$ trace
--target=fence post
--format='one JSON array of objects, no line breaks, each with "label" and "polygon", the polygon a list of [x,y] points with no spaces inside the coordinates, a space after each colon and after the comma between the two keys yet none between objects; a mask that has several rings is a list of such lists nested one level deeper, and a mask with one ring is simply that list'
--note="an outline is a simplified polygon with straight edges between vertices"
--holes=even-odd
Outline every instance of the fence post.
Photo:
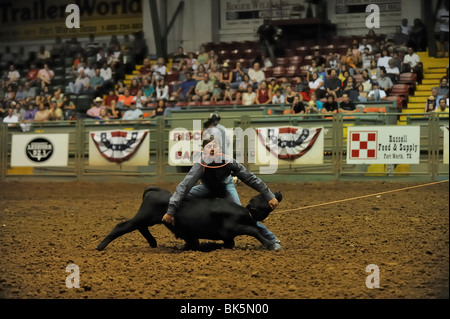
[{"label": "fence post", "polygon": [[75,168],[77,179],[79,180],[83,178],[84,168],[84,138],[85,134],[84,130],[85,130],[84,122],[81,118],[76,121],[76,128],[75,133],[76,135],[75,140],[76,138],[75,147],[76,147],[75,152]]},{"label": "fence post", "polygon": [[0,181],[4,182],[6,178],[7,166],[7,158],[8,136],[8,129],[7,124],[0,123]]},{"label": "fence post", "polygon": [[340,176],[342,168],[343,146],[343,117],[342,113],[337,113],[333,115],[332,130],[332,168],[333,166],[334,180],[338,180]]},{"label": "fence post", "polygon": [[164,157],[165,149],[165,119],[160,117],[161,118],[157,118],[156,123],[156,159],[157,181],[159,182],[163,182],[163,180],[165,169],[165,155]]},{"label": "fence post", "polygon": [[428,133],[428,166],[429,172],[431,176],[432,181],[436,180],[438,174],[439,160],[439,114],[433,112],[429,112]]}]

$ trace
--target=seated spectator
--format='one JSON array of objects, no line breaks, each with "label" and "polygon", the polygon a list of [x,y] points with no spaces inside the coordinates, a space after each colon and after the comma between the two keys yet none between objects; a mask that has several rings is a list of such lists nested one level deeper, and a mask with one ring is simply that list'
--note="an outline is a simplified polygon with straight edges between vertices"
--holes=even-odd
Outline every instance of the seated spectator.
[{"label": "seated spectator", "polygon": [[25,82],[23,90],[23,96],[24,100],[29,101],[34,100],[36,96],[36,87],[31,87],[29,81]]},{"label": "seated spectator", "polygon": [[282,93],[280,88],[275,91],[275,95],[273,95],[271,102],[273,104],[284,104],[285,102],[285,97],[280,93]]},{"label": "seated spectator", "polygon": [[[449,113],[449,107],[447,103],[446,99],[443,98],[439,100],[439,104],[436,110],[436,112],[441,113]],[[449,116],[449,114],[442,114],[439,116]]]},{"label": "seated spectator", "polygon": [[370,67],[368,71],[369,74],[371,79],[374,81],[376,81],[379,74],[379,70],[380,70],[378,66],[377,67],[377,63],[374,59],[373,61],[372,59]]},{"label": "seated spectator", "polygon": [[22,85],[18,85],[17,89],[16,94],[15,100],[18,101],[23,100],[24,98],[24,90]]},{"label": "seated spectator", "polygon": [[186,64],[188,68],[189,69],[193,69],[191,70],[195,72],[198,69],[199,65],[199,64],[193,52],[189,52],[188,55],[187,59],[185,59]]},{"label": "seated spectator", "polygon": [[369,69],[371,65],[371,61],[375,59],[373,54],[370,51],[369,53],[369,49],[366,47],[363,52],[361,57],[362,61],[362,68],[365,69]]},{"label": "seated spectator", "polygon": [[313,60],[316,61],[316,65],[319,67],[320,66],[324,68],[325,68],[326,64],[326,60],[320,55],[320,51],[319,50],[315,50],[313,53]]},{"label": "seated spectator", "polygon": [[256,92],[256,104],[263,104],[261,105],[269,104],[271,101],[272,94],[270,90],[267,86],[267,84],[264,80],[260,85]]},{"label": "seated spectator", "polygon": [[364,52],[366,48],[370,54],[372,51],[372,47],[368,42],[367,38],[362,38],[360,46],[359,45],[358,49],[361,53],[362,55]]},{"label": "seated spectator", "polygon": [[275,94],[273,93],[277,91],[276,90],[280,88],[280,85],[278,83],[276,78],[274,77],[273,76],[270,80],[270,83],[269,81],[268,86],[273,94]]},{"label": "seated spectator", "polygon": [[152,70],[153,71],[152,78],[152,84],[154,84],[154,85],[161,80],[162,80],[165,78],[166,72],[166,66],[164,60],[164,58],[160,57],[157,61]]},{"label": "seated spectator", "polygon": [[14,90],[12,85],[8,85],[3,100],[5,102],[9,102],[15,100],[16,94],[15,90]]},{"label": "seated spectator", "polygon": [[40,81],[42,89],[43,88],[51,85],[51,82],[54,76],[54,71],[50,69],[48,63],[44,63],[43,68],[39,70],[37,77]]},{"label": "seated spectator", "polygon": [[150,78],[152,73],[152,69],[150,63],[150,59],[146,58],[145,58],[143,62],[143,66],[139,69],[139,76],[142,82],[145,78]]},{"label": "seated spectator", "polygon": [[151,118],[160,117],[160,116],[164,116],[165,109],[166,107],[165,100],[159,100],[157,104],[157,107],[152,111]]},{"label": "seated spectator", "polygon": [[37,58],[38,62],[43,63],[49,63],[51,58],[51,55],[49,51],[47,50],[46,49],[44,45],[41,45],[37,54]]},{"label": "seated spectator", "polygon": [[333,95],[334,99],[336,99],[341,96],[342,83],[341,82],[337,76],[336,71],[337,70],[331,69],[329,72],[329,77],[325,80],[325,84],[324,86],[326,90],[327,93]]},{"label": "seated spectator", "polygon": [[253,64],[253,68],[251,68],[248,70],[248,74],[250,78],[250,79],[254,84],[254,86],[261,84],[264,80],[265,82],[265,76],[264,72],[260,69],[260,65],[257,61]]},{"label": "seated spectator", "polygon": [[7,115],[3,118],[3,123],[8,123],[8,126],[12,126],[17,123],[19,122],[19,117],[18,119],[17,115],[14,115],[14,109],[10,107],[7,111]]},{"label": "seated spectator", "polygon": [[292,108],[291,108],[294,114],[304,114],[306,111],[304,102],[300,100],[301,96],[295,96],[292,104]]},{"label": "seated spectator", "polygon": [[222,67],[222,69],[220,73],[220,77],[219,80],[223,85],[232,83],[231,82],[233,77],[233,73],[231,71],[227,62],[225,62]]},{"label": "seated spectator", "polygon": [[351,113],[356,112],[356,108],[354,104],[350,99],[348,95],[344,93],[342,96],[342,100],[340,103],[339,107],[342,113]]},{"label": "seated spectator", "polygon": [[247,91],[242,94],[242,104],[245,105],[251,105],[256,104],[256,94],[253,90],[253,86],[249,84],[247,87]]},{"label": "seated spectator", "polygon": [[58,104],[54,101],[50,103],[50,107],[49,112],[48,111],[49,116],[48,120],[53,121],[60,121],[64,119],[62,109],[57,105]]},{"label": "seated spectator", "polygon": [[175,97],[173,97],[173,96],[169,99],[168,104],[165,108],[163,114],[165,117],[169,115],[169,112],[179,110],[181,110],[181,107],[176,105],[177,101]]},{"label": "seated spectator", "polygon": [[363,91],[367,93],[371,91],[372,89],[372,82],[373,82],[370,76],[368,71],[367,70],[363,70],[362,75],[362,80],[361,84],[362,84],[364,89]]},{"label": "seated spectator", "polygon": [[214,87],[212,91],[211,101],[216,102],[222,99],[222,88],[221,90],[219,81],[215,81],[214,83]]},{"label": "seated spectator", "polygon": [[26,79],[28,83],[29,81],[30,86],[35,87],[33,86],[38,86],[39,82],[38,77],[39,69],[36,68],[36,64],[32,63],[30,66],[30,68],[26,75]]},{"label": "seated spectator", "polygon": [[168,85],[165,84],[165,80],[164,79],[160,79],[157,83],[156,90],[156,101],[163,100],[168,100],[169,98],[169,89]]},{"label": "seated spectator", "polygon": [[192,98],[192,100],[197,101],[202,100],[200,101],[205,101],[210,100],[214,86],[213,80],[212,82],[209,78],[208,72],[203,74],[203,79],[196,84],[195,89],[195,94]]},{"label": "seated spectator", "polygon": [[84,70],[80,70],[78,77],[76,78],[75,82],[70,82],[69,85],[70,91],[75,94],[87,94],[91,93],[90,88],[90,81],[89,77],[85,74]]},{"label": "seated spectator", "polygon": [[40,102],[39,105],[38,111],[35,114],[35,116],[34,121],[39,122],[41,122],[49,120],[49,112],[48,108],[44,102]]},{"label": "seated spectator", "polygon": [[[181,46],[177,48],[177,50],[172,57],[173,64],[180,65],[180,62],[185,59],[187,58],[187,56],[184,52],[183,46],[182,48]],[[176,69],[181,69],[179,68],[178,68]]]},{"label": "seated spectator", "polygon": [[143,112],[139,109],[136,107],[136,103],[137,102],[133,101],[130,106],[130,109],[125,112],[122,118],[122,120],[137,120],[143,118]]},{"label": "seated spectator", "polygon": [[319,99],[318,101],[317,94],[315,93],[311,93],[311,95],[308,107],[306,111],[308,112],[306,113],[312,114],[321,113],[323,108],[323,104]]},{"label": "seated spectator", "polygon": [[88,91],[95,96],[103,96],[104,92],[104,86],[103,88],[104,83],[104,79],[103,78],[100,74],[100,68],[96,68],[95,71],[95,75],[89,79],[90,84],[89,89]]},{"label": "seated spectator", "polygon": [[103,78],[104,82],[103,86],[105,93],[114,88],[113,87],[114,83],[112,71],[111,67],[106,63],[104,63],[103,62],[102,67],[100,70],[100,76]]},{"label": "seated spectator", "polygon": [[431,91],[432,95],[435,99],[436,103],[436,105],[438,105],[441,98],[442,100],[443,96],[439,95],[439,87],[433,87]]},{"label": "seated spectator", "polygon": [[238,98],[242,93],[247,92],[247,89],[248,85],[253,85],[251,86],[255,87],[254,83],[251,80],[248,74],[244,74],[243,80],[239,85],[237,89],[238,93],[240,93],[241,94],[238,94]]},{"label": "seated spectator", "polygon": [[192,77],[192,73],[188,72],[186,74],[186,80],[182,82],[181,83],[176,91],[172,93],[172,96],[181,101],[190,101],[195,89],[195,87],[197,83]]},{"label": "seated spectator", "polygon": [[219,82],[220,80],[221,73],[218,70],[218,64],[214,63],[214,65],[213,63],[209,69],[209,75],[210,79],[214,82]]},{"label": "seated spectator", "polygon": [[9,69],[7,77],[6,86],[11,85],[15,87],[18,85],[18,81],[20,80],[20,74],[16,69],[14,64],[9,65]]},{"label": "seated spectator", "polygon": [[436,109],[436,104],[437,106],[436,100],[434,96],[429,96],[431,97],[428,97],[425,108],[425,112],[434,112]]},{"label": "seated spectator", "polygon": [[12,101],[10,105],[10,106],[14,108],[14,112],[12,113],[17,116],[19,121],[23,121],[25,114],[25,109],[24,104],[20,103],[21,102]]},{"label": "seated spectator", "polygon": [[378,82],[374,82],[372,91],[369,92],[368,96],[368,100],[371,101],[377,101],[386,100],[387,98],[386,92],[382,89],[381,89],[379,84]]},{"label": "seated spectator", "polygon": [[[279,86],[280,91],[281,89],[281,94],[284,95],[286,94],[286,91],[287,87],[291,86],[291,83],[289,83],[287,78],[286,77],[282,77],[281,80],[281,84]],[[275,91],[272,91],[272,88],[269,87],[269,89],[271,89],[272,96],[275,95]]]},{"label": "seated spectator", "polygon": [[124,91],[124,93],[118,97],[118,102],[117,104],[119,109],[122,108],[130,107],[132,103],[136,104],[136,97],[131,95],[128,89],[126,88]]},{"label": "seated spectator", "polygon": [[335,53],[331,52],[330,52],[328,57],[327,58],[325,67],[328,71],[329,70],[333,69],[337,71],[340,69],[340,61]]},{"label": "seated spectator", "polygon": [[141,88],[141,90],[138,91],[136,95],[136,104],[137,108],[143,108],[147,107],[147,98]]},{"label": "seated spectator", "polygon": [[310,82],[309,83],[310,93],[312,94],[313,92],[319,95],[320,97],[324,92],[325,90],[323,84],[324,83],[322,79],[320,78],[316,72],[315,71],[312,75],[312,78]]},{"label": "seated spectator", "polygon": [[412,47],[409,47],[407,52],[404,57],[403,62],[402,69],[401,73],[409,72],[413,72],[417,74],[417,80],[420,85],[422,82],[423,75],[423,71],[420,64],[420,58],[414,51]]},{"label": "seated spectator", "polygon": [[27,103],[27,109],[25,110],[25,114],[23,120],[26,121],[33,121],[35,117],[37,110],[34,105],[33,103]]},{"label": "seated spectator", "polygon": [[241,67],[241,62],[237,61],[239,62],[236,62],[236,67],[234,71],[232,72],[231,87],[233,89],[238,89],[241,82],[242,83],[244,80],[244,75],[247,73],[245,69]]},{"label": "seated spectator", "polygon": [[440,85],[438,88],[438,90],[437,95],[441,96],[444,98],[450,97],[449,96],[449,88],[448,79],[445,75],[444,77],[442,77],[440,81]]},{"label": "seated spectator", "polygon": [[391,58],[389,52],[386,48],[383,48],[382,51],[381,56],[378,58],[377,63],[377,67],[379,68],[384,67],[385,69],[389,67],[388,62]]},{"label": "seated spectator", "polygon": [[348,48],[346,53],[341,59],[341,68],[344,64],[348,69],[350,74],[354,74],[356,72],[357,68],[357,60],[353,55],[352,49],[350,48]]},{"label": "seated spectator", "polygon": [[326,99],[328,100],[324,103],[323,104],[322,113],[337,113],[338,111],[338,105],[333,94],[327,94]]},{"label": "seated spectator", "polygon": [[225,84],[225,87],[223,100],[226,101],[230,101],[230,102],[234,100],[235,94],[235,90],[232,89],[230,83],[226,83],[228,84]]},{"label": "seated spectator", "polygon": [[199,49],[199,53],[197,58],[197,62],[201,65],[203,65],[206,69],[209,58],[209,54],[206,51],[206,50],[205,46],[201,45]]},{"label": "seated spectator", "polygon": [[203,77],[206,72],[206,74],[208,73],[204,65],[200,64],[196,70],[194,72],[193,76],[192,76],[194,80],[198,82],[199,81],[203,80]]},{"label": "seated spectator", "polygon": [[89,117],[94,118],[98,117],[102,108],[104,108],[103,103],[103,99],[100,97],[96,97],[93,102],[95,104],[89,109],[88,109],[86,113]]},{"label": "seated spectator", "polygon": [[133,77],[131,81],[129,88],[128,86],[131,95],[135,95],[137,94],[140,89],[141,91],[141,85],[138,80],[137,77]]},{"label": "seated spectator", "polygon": [[109,110],[105,107],[104,107],[100,109],[99,115],[94,118],[96,120],[100,120],[97,122],[94,123],[96,124],[102,124],[109,120],[113,118],[109,112]]},{"label": "seated spectator", "polygon": [[152,84],[150,84],[150,82],[148,78],[144,78],[143,83],[141,89],[146,98],[146,103],[151,103],[155,98],[155,90]]},{"label": "seated spectator", "polygon": [[394,59],[390,59],[388,63],[389,67],[384,71],[386,71],[386,75],[391,79],[392,83],[393,84],[397,83],[398,79],[399,81],[400,72],[399,68],[395,66],[395,64]]},{"label": "seated spectator", "polygon": [[385,91],[385,92],[389,92],[392,88],[393,84],[391,79],[387,74],[386,70],[383,66],[382,68],[381,66],[379,74],[378,81],[377,81],[381,89]]},{"label": "seated spectator", "polygon": [[362,83],[359,83],[356,88],[358,93],[357,100],[357,101],[362,102],[367,102],[368,92],[366,92],[364,91],[364,87]]},{"label": "seated spectator", "polygon": [[115,118],[119,118],[120,116],[120,110],[116,109],[116,108],[118,101],[118,97],[116,93],[112,90],[109,90],[108,94],[104,99],[104,105],[108,110],[109,116]]},{"label": "seated spectator", "polygon": [[292,104],[294,100],[295,96],[296,96],[299,94],[293,90],[291,85],[289,85],[286,87],[286,91],[284,95],[285,101],[287,103]]}]

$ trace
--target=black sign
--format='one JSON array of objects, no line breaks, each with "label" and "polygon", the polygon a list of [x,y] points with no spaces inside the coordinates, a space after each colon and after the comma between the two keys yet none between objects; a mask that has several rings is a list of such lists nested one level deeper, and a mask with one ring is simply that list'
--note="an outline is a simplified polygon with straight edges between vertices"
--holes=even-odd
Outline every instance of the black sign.
[{"label": "black sign", "polygon": [[32,140],[27,144],[26,149],[26,154],[27,156],[31,161],[39,163],[44,162],[50,158],[53,154],[54,152],[54,148],[52,143],[48,140],[44,138],[37,138]]}]

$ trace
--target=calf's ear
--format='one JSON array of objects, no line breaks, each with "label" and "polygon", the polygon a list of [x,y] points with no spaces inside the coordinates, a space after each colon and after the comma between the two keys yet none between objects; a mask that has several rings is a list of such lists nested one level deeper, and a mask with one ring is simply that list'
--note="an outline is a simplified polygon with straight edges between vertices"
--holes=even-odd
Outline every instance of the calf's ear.
[{"label": "calf's ear", "polygon": [[278,191],[274,194],[275,196],[275,198],[279,201],[277,202],[281,202],[282,198],[283,200],[283,196],[281,192],[282,191]]}]

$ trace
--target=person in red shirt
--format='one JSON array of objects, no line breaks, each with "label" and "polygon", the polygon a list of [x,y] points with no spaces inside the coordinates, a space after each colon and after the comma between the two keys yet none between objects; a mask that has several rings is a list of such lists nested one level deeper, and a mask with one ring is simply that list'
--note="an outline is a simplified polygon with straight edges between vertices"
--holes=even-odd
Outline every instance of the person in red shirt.
[{"label": "person in red shirt", "polygon": [[134,96],[137,95],[138,92],[141,88],[141,84],[139,82],[137,78],[133,78],[129,87],[130,94]]},{"label": "person in red shirt", "polygon": [[108,95],[104,98],[104,106],[108,109],[110,114],[111,114],[111,117],[118,118],[120,118],[120,111],[117,109],[116,108],[119,97],[117,95],[113,90],[109,90],[109,91]]},{"label": "person in red shirt", "polygon": [[30,86],[38,86],[39,82],[38,84],[37,76],[39,72],[39,69],[37,69],[35,64],[34,63],[30,65],[30,70],[27,72],[26,77],[27,81],[29,82]]},{"label": "person in red shirt", "polygon": [[257,89],[257,93],[256,102],[258,104],[269,104],[271,101],[272,93],[271,95],[271,90],[267,87],[267,83],[264,81],[262,82],[261,83],[260,88]]},{"label": "person in red shirt", "polygon": [[152,70],[150,63],[150,61],[147,57],[143,62],[143,66],[139,69],[139,77],[141,78],[141,82],[146,78],[151,78]]}]

